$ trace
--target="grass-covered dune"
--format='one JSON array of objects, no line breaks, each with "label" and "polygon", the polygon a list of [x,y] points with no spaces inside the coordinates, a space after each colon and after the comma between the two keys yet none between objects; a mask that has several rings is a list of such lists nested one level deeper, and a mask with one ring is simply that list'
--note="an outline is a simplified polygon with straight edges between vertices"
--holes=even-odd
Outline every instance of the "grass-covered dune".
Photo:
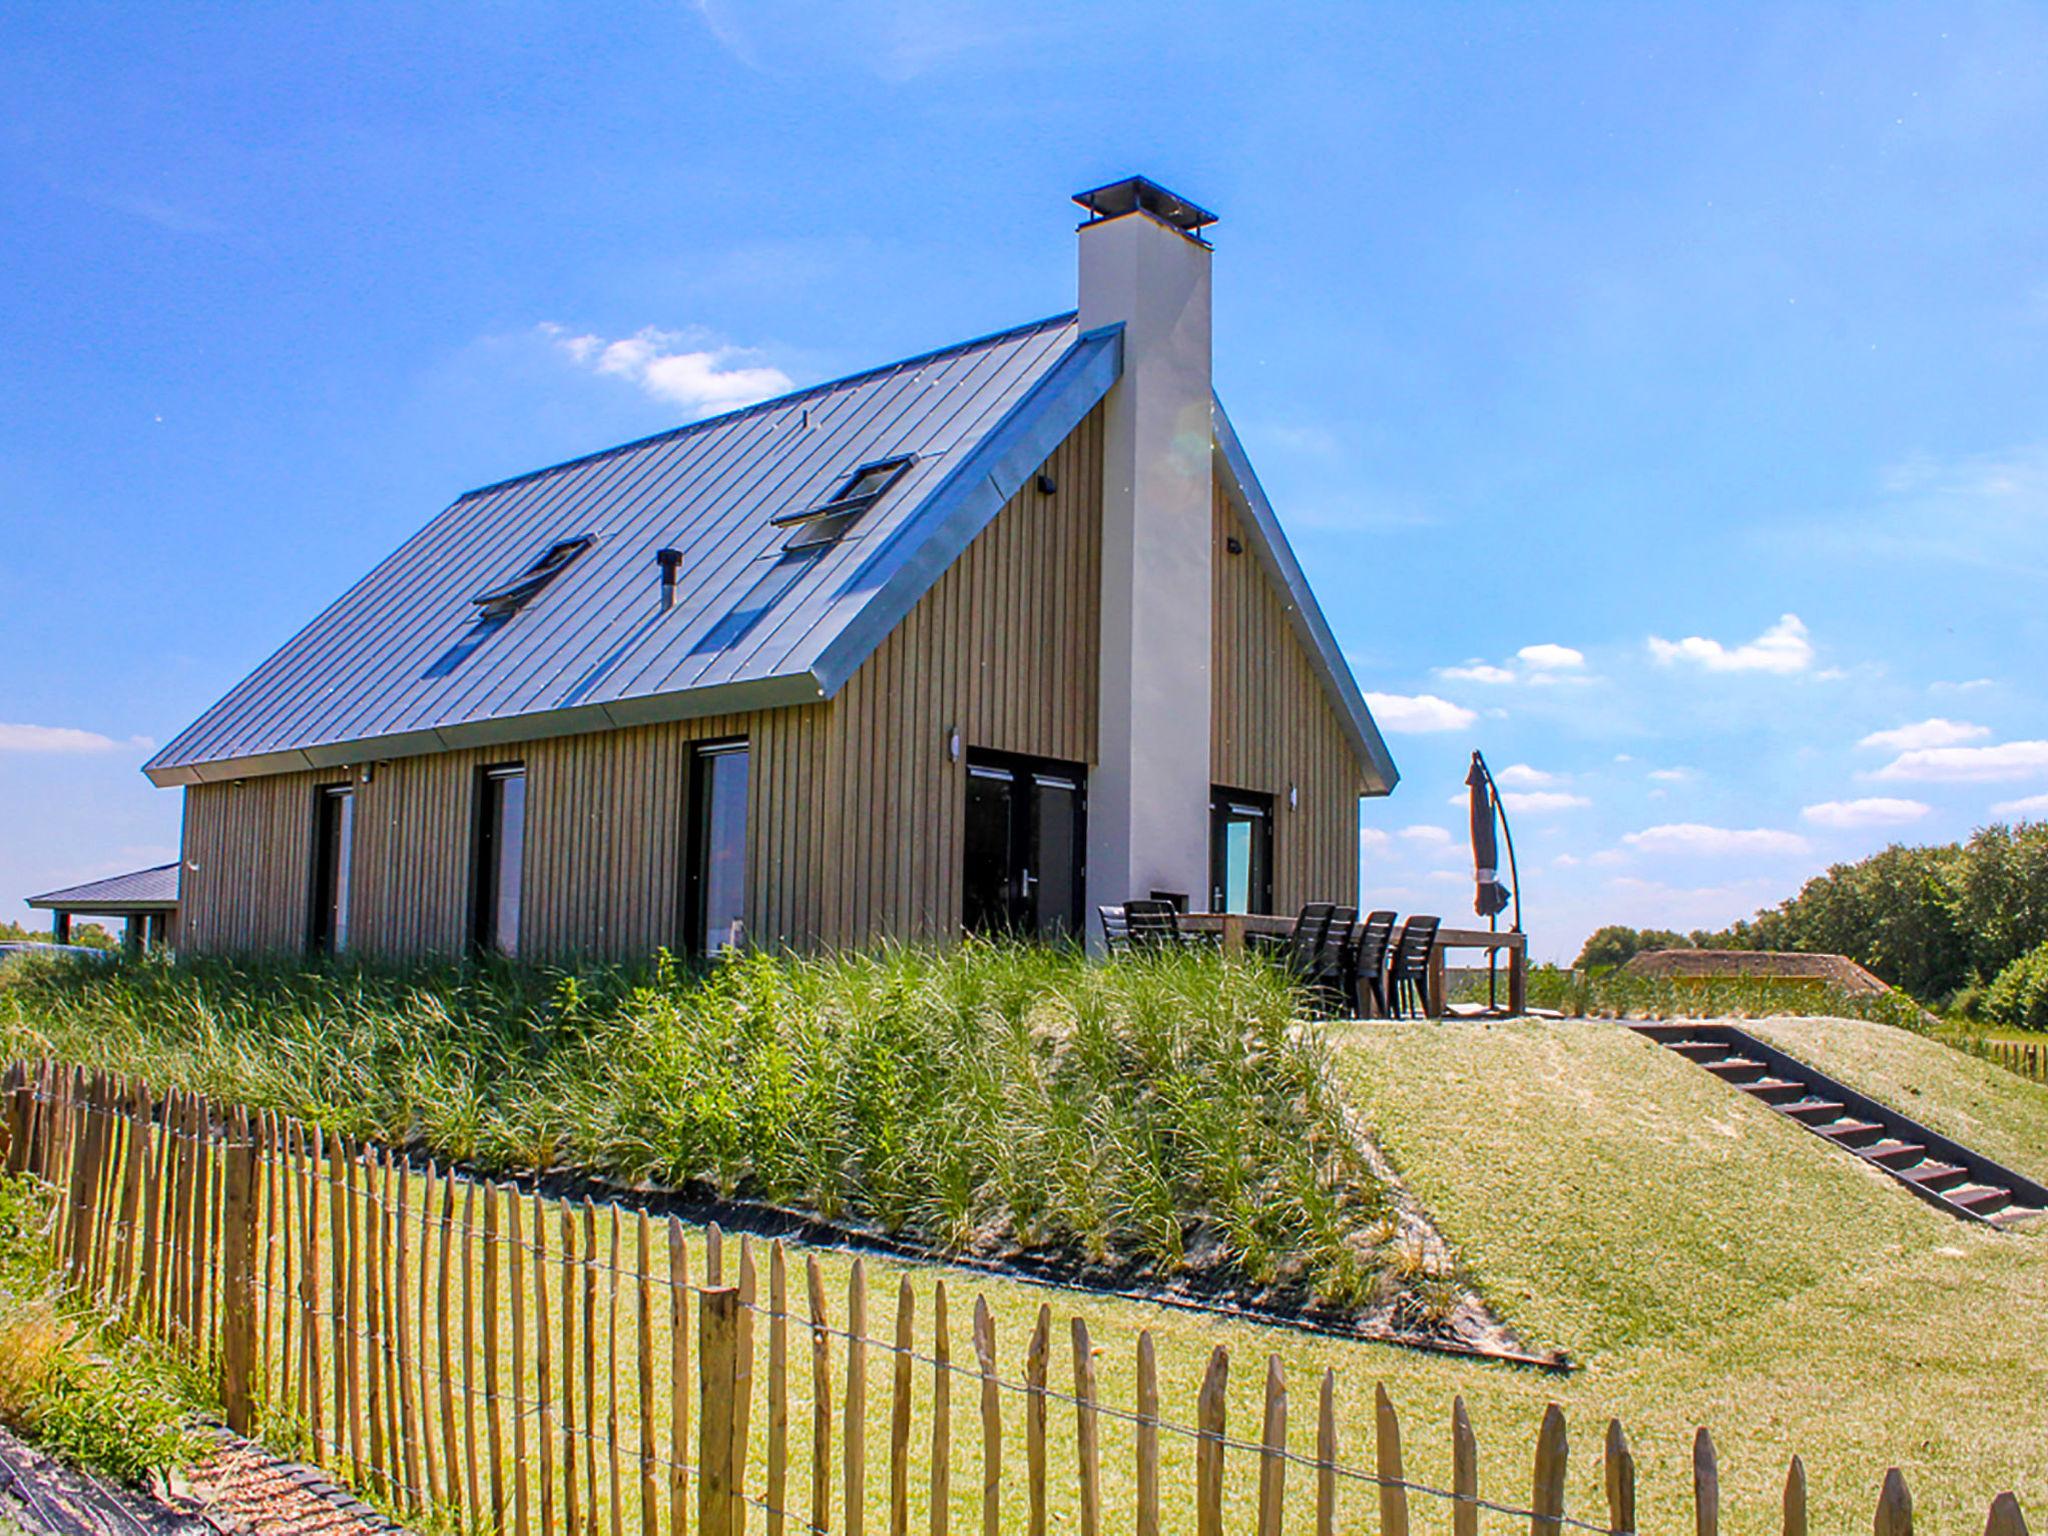
[{"label": "grass-covered dune", "polygon": [[1293,1028],[1297,1001],[1273,968],[1214,956],[1170,955],[1106,967],[1045,949],[971,944],[944,954],[905,950],[806,961],[747,956],[697,976],[677,971],[559,973],[504,966],[417,968],[143,961],[108,966],[19,965],[0,975],[0,1051],[107,1067],[492,1171],[566,1168],[628,1184],[695,1186],[875,1226],[945,1253],[1029,1252],[1167,1276],[1197,1268],[1207,1278],[1355,1304],[1384,1288],[1400,1260],[1380,1187],[1353,1143],[1323,1045]]},{"label": "grass-covered dune", "polygon": [[[2048,1355],[2048,1238],[1961,1223],[1685,1060],[1609,1021],[1349,1025],[1334,1034],[1341,1077],[1409,1185],[1430,1208],[1493,1302],[1532,1344],[1565,1346],[1581,1367],[1569,1382],[1540,1385],[1423,1362],[1386,1368],[1411,1399],[1464,1393],[1477,1418],[1529,1427],[1545,1393],[1558,1396],[1577,1421],[1619,1414],[1644,1460],[1646,1529],[1672,1529],[1693,1427],[1711,1426],[1720,1454],[1727,1529],[1773,1529],[1787,1460],[1799,1451],[1811,1476],[1815,1530],[1867,1529],[1882,1468],[1901,1465],[1915,1493],[1918,1529],[1976,1532],[1992,1493],[2014,1488],[2031,1517],[2048,1507],[2048,1411],[2040,1364]],[[1877,1094],[1875,1060],[1899,1050],[1961,1074],[1919,1072],[1918,1114],[1934,1099],[1997,1090],[1996,1068],[1880,1025],[1784,1025],[1786,1047]],[[2007,1106],[2013,1136],[2048,1134],[2048,1103]],[[1585,1501],[1597,1500],[1598,1455],[1587,1454]]]}]

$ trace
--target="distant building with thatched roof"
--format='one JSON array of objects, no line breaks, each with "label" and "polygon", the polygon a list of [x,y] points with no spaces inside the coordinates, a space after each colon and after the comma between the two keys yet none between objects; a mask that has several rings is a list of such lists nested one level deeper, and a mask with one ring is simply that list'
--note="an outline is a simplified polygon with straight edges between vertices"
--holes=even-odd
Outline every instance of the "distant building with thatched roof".
[{"label": "distant building with thatched roof", "polygon": [[1852,995],[1870,995],[1890,991],[1889,985],[1862,966],[1843,955],[1689,948],[1642,951],[1621,966],[1622,974],[1650,979],[1704,981],[1726,979],[1805,981],[1831,984]]}]

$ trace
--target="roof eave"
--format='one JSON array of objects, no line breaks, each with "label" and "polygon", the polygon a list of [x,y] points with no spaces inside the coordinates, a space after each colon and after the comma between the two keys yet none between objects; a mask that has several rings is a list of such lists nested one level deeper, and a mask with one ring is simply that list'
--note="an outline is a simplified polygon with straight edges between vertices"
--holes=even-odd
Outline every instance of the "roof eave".
[{"label": "roof eave", "polygon": [[816,676],[806,672],[566,708],[465,721],[429,729],[177,765],[145,767],[146,774],[157,787],[182,787],[288,773],[348,767],[464,749],[508,746],[558,737],[820,702],[825,695]]},{"label": "roof eave", "polygon": [[1212,397],[1214,444],[1226,471],[1226,481],[1241,510],[1255,550],[1288,599],[1290,619],[1331,699],[1339,719],[1367,771],[1368,795],[1388,795],[1399,781],[1399,773],[1345,658],[1293,553],[1278,518],[1219,399]]}]

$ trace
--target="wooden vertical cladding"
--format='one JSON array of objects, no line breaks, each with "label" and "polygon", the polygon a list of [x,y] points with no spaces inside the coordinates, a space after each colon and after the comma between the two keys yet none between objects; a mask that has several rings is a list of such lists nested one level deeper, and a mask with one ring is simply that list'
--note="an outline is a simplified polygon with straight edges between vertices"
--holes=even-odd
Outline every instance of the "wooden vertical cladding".
[{"label": "wooden vertical cladding", "polygon": [[804,949],[857,945],[881,937],[948,938],[959,926],[966,748],[984,748],[1089,763],[1095,759],[1099,594],[1101,422],[1099,408],[1042,465],[1057,490],[1042,494],[1036,473],[830,702],[377,762],[373,770],[338,768],[194,786],[186,791],[182,917],[189,952],[301,950],[310,920],[314,794],[322,784],[356,784],[349,949],[368,956],[456,954],[469,940],[475,783],[483,767],[522,762],[528,779],[521,954],[631,961],[678,942],[687,778],[693,744],[744,738],[750,745],[747,930],[759,944]]},{"label": "wooden vertical cladding", "polygon": [[[1220,476],[1214,494],[1211,778],[1216,786],[1271,795],[1274,803],[1273,902],[1276,911],[1288,914],[1310,899],[1356,903],[1359,891],[1358,799],[1367,789],[1365,772],[1296,628],[1290,601],[1258,555]],[[1233,539],[1242,553],[1228,552]]]}]

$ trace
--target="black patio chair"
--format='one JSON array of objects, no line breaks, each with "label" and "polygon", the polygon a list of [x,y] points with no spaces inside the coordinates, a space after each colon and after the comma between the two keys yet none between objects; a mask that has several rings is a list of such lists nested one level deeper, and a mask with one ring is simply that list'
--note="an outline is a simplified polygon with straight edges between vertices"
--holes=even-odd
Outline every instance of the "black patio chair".
[{"label": "black patio chair", "polygon": [[1123,907],[1128,946],[1131,952],[1177,948],[1185,941],[1178,922],[1178,913],[1173,902],[1150,898],[1128,900]]},{"label": "black patio chair", "polygon": [[1104,936],[1105,952],[1108,956],[1114,957],[1128,953],[1131,946],[1127,915],[1124,907],[1102,905],[1097,908]]},{"label": "black patio chair", "polygon": [[1351,996],[1360,1017],[1388,1017],[1386,974],[1389,945],[1397,915],[1393,910],[1370,911],[1354,931],[1347,957]]},{"label": "black patio chair", "polygon": [[1342,904],[1332,904],[1320,943],[1308,958],[1303,979],[1319,1017],[1336,1017],[1343,1013],[1350,1000],[1349,961],[1352,935],[1356,927],[1357,908]]},{"label": "black patio chair", "polygon": [[1410,1017],[1430,1012],[1433,1001],[1429,994],[1429,961],[1441,919],[1435,916],[1411,916],[1402,925],[1391,945],[1387,979],[1387,991],[1391,1017]]},{"label": "black patio chair", "polygon": [[1291,931],[1284,941],[1272,941],[1283,950],[1282,963],[1297,978],[1306,979],[1311,976],[1327,941],[1336,904],[1327,902],[1309,902],[1300,908]]}]

